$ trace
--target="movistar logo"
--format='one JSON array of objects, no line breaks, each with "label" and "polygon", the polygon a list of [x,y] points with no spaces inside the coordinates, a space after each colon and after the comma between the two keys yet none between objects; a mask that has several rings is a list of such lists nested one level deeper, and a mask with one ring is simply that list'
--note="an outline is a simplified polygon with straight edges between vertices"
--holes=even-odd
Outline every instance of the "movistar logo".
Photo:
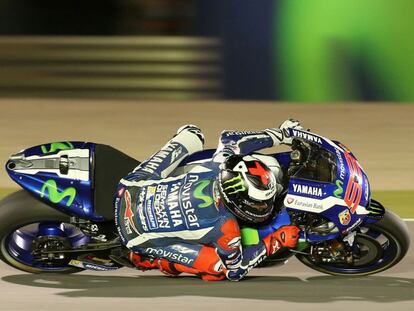
[{"label": "movistar logo", "polygon": [[66,206],[68,206],[72,205],[76,195],[76,189],[72,187],[67,188],[61,192],[58,191],[56,182],[54,180],[50,179],[45,182],[41,189],[41,193],[40,195],[42,199],[45,195],[47,189],[49,196],[49,200],[53,203],[60,203],[64,198],[69,197],[67,201]]},{"label": "movistar logo", "polygon": [[203,201],[204,203],[199,204],[198,207],[201,208],[205,208],[213,204],[214,202],[211,196],[204,194],[203,191],[210,183],[210,180],[202,180],[196,184],[196,187],[193,193],[194,197]]},{"label": "movistar logo", "polygon": [[337,189],[333,192],[334,196],[341,199],[342,198],[343,190],[343,182],[339,180],[336,180],[336,183]]},{"label": "movistar logo", "polygon": [[51,143],[49,147],[49,151],[46,146],[47,145],[43,145],[42,144],[41,149],[44,154],[46,153],[50,153],[55,152],[59,150],[66,150],[73,149],[74,147],[72,143],[68,142],[53,142],[55,143]]},{"label": "movistar logo", "polygon": [[234,194],[236,193],[245,191],[246,189],[244,182],[240,173],[239,175],[231,179],[224,182],[223,185],[229,185],[224,187],[224,190],[229,190],[233,189],[233,191],[232,192],[228,192],[228,194]]}]

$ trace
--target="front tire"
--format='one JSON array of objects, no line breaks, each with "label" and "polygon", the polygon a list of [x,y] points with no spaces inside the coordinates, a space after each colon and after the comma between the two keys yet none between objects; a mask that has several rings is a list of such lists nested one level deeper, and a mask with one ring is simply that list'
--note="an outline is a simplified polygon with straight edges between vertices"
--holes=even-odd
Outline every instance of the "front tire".
[{"label": "front tire", "polygon": [[349,265],[330,263],[323,263],[314,259],[313,257],[308,255],[298,254],[297,257],[300,261],[309,267],[317,271],[333,275],[339,275],[343,276],[350,275],[361,276],[375,274],[387,270],[401,261],[406,254],[409,248],[410,242],[409,232],[407,226],[401,218],[389,210],[386,210],[383,218],[376,223],[369,225],[361,226],[368,228],[367,234],[358,234],[356,238],[356,243],[360,243],[363,247],[367,249],[366,253],[366,257],[361,260],[358,264]]},{"label": "front tire", "polygon": [[[69,223],[70,217],[67,215],[54,209],[46,204],[36,199],[25,190],[21,190],[11,194],[0,201],[0,259],[9,265],[20,270],[31,273],[49,273],[53,272],[66,273],[73,273],[82,271],[82,269],[65,265],[53,267],[43,267],[30,262],[30,260],[23,260],[21,254],[13,250],[10,246],[18,231],[31,226],[35,228],[36,224],[45,223],[43,222]],[[30,249],[26,249],[27,254],[26,257],[30,256]],[[30,240],[25,244],[30,245]],[[16,239],[15,244],[18,244]],[[28,245],[26,248],[30,248]]]}]

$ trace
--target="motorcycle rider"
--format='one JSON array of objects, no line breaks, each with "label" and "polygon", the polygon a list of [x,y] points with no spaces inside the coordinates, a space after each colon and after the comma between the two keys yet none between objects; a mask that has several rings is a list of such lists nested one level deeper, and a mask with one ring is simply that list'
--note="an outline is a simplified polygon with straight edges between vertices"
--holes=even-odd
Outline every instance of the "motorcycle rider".
[{"label": "motorcycle rider", "polygon": [[220,136],[219,145],[211,160],[206,160],[194,165],[186,172],[172,174],[179,164],[188,156],[203,149],[204,137],[200,129],[193,125],[187,125],[180,128],[175,136],[160,150],[139,165],[128,175],[120,181],[118,192],[115,202],[115,217],[117,229],[122,241],[130,251],[129,258],[137,268],[144,270],[151,269],[159,269],[165,274],[174,276],[183,272],[195,274],[206,280],[240,280],[264,259],[284,247],[294,248],[297,244],[299,229],[294,225],[283,226],[260,241],[248,247],[242,247],[239,223],[253,226],[264,222],[274,215],[274,201],[283,189],[273,172],[254,152],[261,149],[284,144],[291,144],[288,128],[303,129],[297,120],[288,119],[278,128],[269,128],[262,131],[223,131]]}]

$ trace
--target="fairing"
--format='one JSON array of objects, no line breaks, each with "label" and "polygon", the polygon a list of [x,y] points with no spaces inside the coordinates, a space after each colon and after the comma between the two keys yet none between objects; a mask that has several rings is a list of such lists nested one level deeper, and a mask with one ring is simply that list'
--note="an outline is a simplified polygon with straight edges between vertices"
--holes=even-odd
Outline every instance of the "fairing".
[{"label": "fairing", "polygon": [[346,233],[360,224],[366,217],[369,213],[366,208],[369,204],[370,200],[370,186],[366,175],[354,155],[342,144],[312,133],[298,130],[291,130],[291,135],[314,143],[321,147],[332,154],[336,162],[336,178],[331,182],[321,182],[298,178],[291,178],[289,182],[289,186],[287,195],[284,201],[284,205],[289,209],[298,210],[320,214],[335,224],[341,233]]},{"label": "fairing", "polygon": [[96,221],[104,220],[102,216],[95,214],[93,203],[93,164],[95,144],[87,142],[69,141],[51,143],[35,146],[22,151],[10,157],[6,164],[6,170],[10,176],[14,181],[39,199],[52,206],[68,214]]}]

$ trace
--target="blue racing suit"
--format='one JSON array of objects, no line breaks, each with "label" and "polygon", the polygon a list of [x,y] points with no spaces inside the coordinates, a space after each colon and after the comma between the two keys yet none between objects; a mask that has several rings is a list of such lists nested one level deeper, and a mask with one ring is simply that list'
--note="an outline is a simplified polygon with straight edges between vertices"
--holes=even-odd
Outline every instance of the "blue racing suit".
[{"label": "blue racing suit", "polygon": [[[219,274],[224,272],[229,280],[239,280],[269,255],[268,250],[269,246],[262,240],[256,245],[242,248],[240,230],[236,218],[222,203],[216,187],[216,178],[220,170],[220,164],[224,162],[228,156],[235,154],[250,154],[260,149],[271,147],[283,143],[283,131],[276,129],[269,129],[262,131],[223,131],[220,136],[219,145],[212,159],[195,165],[185,173],[173,174],[180,162],[190,155],[203,149],[203,136],[191,130],[184,129],[175,136],[160,150],[139,165],[128,175],[120,181],[117,196],[115,200],[116,226],[123,243],[132,251],[148,257],[159,258],[196,270],[207,269],[210,274]],[[206,247],[215,251],[206,252]]]}]

